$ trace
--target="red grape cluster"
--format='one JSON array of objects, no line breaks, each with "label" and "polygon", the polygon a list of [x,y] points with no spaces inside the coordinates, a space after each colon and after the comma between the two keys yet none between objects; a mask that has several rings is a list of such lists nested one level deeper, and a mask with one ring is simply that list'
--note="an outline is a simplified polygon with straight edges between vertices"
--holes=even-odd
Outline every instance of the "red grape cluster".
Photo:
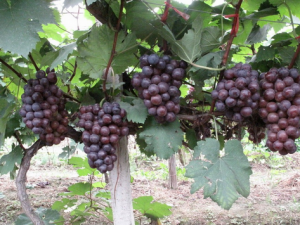
[{"label": "red grape cluster", "polygon": [[88,157],[88,161],[91,168],[96,168],[102,173],[106,173],[107,171],[111,171],[114,167],[114,163],[117,159],[116,152],[116,146],[119,140],[120,136],[125,136],[129,134],[129,129],[126,122],[122,121],[126,115],[126,111],[123,109],[121,109],[119,104],[115,102],[111,103],[105,102],[101,108],[98,104],[86,106],[81,106],[79,114],[79,120],[77,124],[78,127],[84,128],[84,132],[82,134],[82,140],[84,144],[84,150]]},{"label": "red grape cluster", "polygon": [[237,122],[242,122],[246,118],[251,116],[254,111],[258,109],[258,103],[260,96],[259,89],[258,73],[256,70],[252,70],[251,66],[248,64],[243,64],[239,63],[232,68],[224,71],[224,79],[216,85],[216,89],[212,91],[211,95],[214,100],[216,100],[216,104],[215,104],[217,111],[225,112],[227,118],[231,119]]},{"label": "red grape cluster", "polygon": [[138,96],[144,100],[144,104],[148,109],[148,113],[156,118],[159,123],[170,122],[175,121],[176,117],[180,110],[180,97],[181,93],[179,89],[182,84],[182,81],[185,75],[185,70],[187,66],[186,62],[183,61],[171,60],[169,56],[165,55],[161,57],[155,54],[149,55],[143,55],[140,59],[140,66],[143,72],[134,74],[132,80],[132,84],[134,88],[138,90]]},{"label": "red grape cluster", "polygon": [[260,85],[263,91],[262,97],[260,98],[259,105],[259,115],[267,125],[268,130],[266,146],[273,151],[279,151],[280,154],[285,155],[289,153],[292,154],[297,150],[294,140],[300,136],[300,122],[300,86],[299,81],[300,79],[298,70],[294,69],[280,68],[281,69],[272,68],[266,73],[261,74]]},{"label": "red grape cluster", "polygon": [[29,129],[31,129],[35,134],[39,134],[40,139],[46,142],[47,146],[52,146],[54,144],[59,144],[65,137],[67,131],[68,121],[68,114],[65,108],[65,100],[63,97],[63,92],[55,85],[57,81],[57,77],[55,73],[47,70],[47,76],[45,71],[40,70],[36,72],[36,79],[29,79],[24,87],[24,94],[22,94],[22,102],[23,104],[19,112],[23,119],[23,121]]}]

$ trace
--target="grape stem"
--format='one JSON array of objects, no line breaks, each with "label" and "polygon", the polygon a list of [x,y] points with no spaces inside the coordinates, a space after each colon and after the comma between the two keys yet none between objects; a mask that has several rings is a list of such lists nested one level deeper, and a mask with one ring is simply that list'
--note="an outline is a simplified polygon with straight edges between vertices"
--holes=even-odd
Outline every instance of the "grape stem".
[{"label": "grape stem", "polygon": [[105,72],[103,76],[103,91],[105,95],[106,100],[109,100],[109,96],[108,96],[106,88],[106,84],[109,68],[110,68],[114,57],[116,53],[115,48],[116,50],[117,41],[118,37],[118,33],[120,29],[121,17],[122,19],[124,4],[125,4],[125,0],[121,0],[120,10],[115,33],[114,38],[113,45],[110,58],[107,65]]},{"label": "grape stem", "polygon": [[[170,0],[167,0],[165,7],[164,12],[161,18],[161,22],[165,24],[166,24],[166,21],[168,17],[168,13],[170,5]],[[168,45],[166,40],[164,38],[163,41],[163,51],[165,54],[168,50]]]},{"label": "grape stem", "polygon": [[[223,56],[222,62],[221,64],[223,67],[226,66],[228,59],[228,58],[233,41],[236,36],[236,32],[232,32],[231,31],[229,40],[228,40],[225,52]],[[243,1],[244,0],[239,0],[239,1],[235,6],[235,15],[239,15],[240,8]],[[238,16],[236,16],[233,21],[232,27],[232,31],[235,29],[238,22]],[[216,100],[213,100],[211,105],[210,112],[210,113],[214,111],[213,110],[215,106]],[[220,82],[223,78],[224,74],[224,70],[222,70],[219,77],[218,82]],[[203,123],[208,122],[204,120]]]},{"label": "grape stem", "polygon": [[300,43],[299,43],[296,50],[295,54],[294,54],[290,64],[289,63],[288,69],[291,69],[293,67],[296,60],[297,59],[300,52]]},{"label": "grape stem", "polygon": [[40,69],[37,65],[33,58],[31,53],[28,54],[30,55],[28,55],[30,59],[36,70],[37,71],[41,70]]},{"label": "grape stem", "polygon": [[223,66],[222,68],[215,68],[207,67],[195,64],[196,63],[190,62],[188,63],[195,67],[208,70],[215,71],[220,71],[225,69],[227,67]]},{"label": "grape stem", "polygon": [[75,61],[75,63],[72,75],[71,76],[69,79],[69,84],[67,85],[68,91],[69,94],[70,92],[70,84],[74,77],[75,77],[77,68],[77,61]]},{"label": "grape stem", "polygon": [[10,69],[12,71],[21,79],[26,83],[27,83],[27,79],[23,77],[23,75],[22,74],[18,72],[8,64],[2,59],[0,57],[0,62]]},{"label": "grape stem", "polygon": [[22,149],[23,150],[25,151],[26,149],[22,143],[22,142],[19,136],[18,131],[15,131],[14,134],[14,136]]}]

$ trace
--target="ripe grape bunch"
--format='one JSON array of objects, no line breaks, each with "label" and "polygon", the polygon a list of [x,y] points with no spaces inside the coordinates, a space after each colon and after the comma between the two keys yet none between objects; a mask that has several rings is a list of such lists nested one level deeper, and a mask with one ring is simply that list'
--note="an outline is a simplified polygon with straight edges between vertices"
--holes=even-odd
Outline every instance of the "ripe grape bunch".
[{"label": "ripe grape bunch", "polygon": [[[212,91],[211,96],[216,102],[215,106],[217,111],[224,112],[227,118],[236,122],[243,122],[252,116],[258,109],[258,102],[260,98],[259,90],[260,90],[258,78],[259,73],[255,70],[253,70],[249,64],[244,64],[238,63],[232,68],[228,69],[224,71],[224,79],[216,85],[216,89]],[[259,143],[265,136],[264,129],[258,128],[254,129],[250,126],[248,130],[250,134],[249,138],[254,142]],[[250,122],[247,124],[251,124]]]},{"label": "ripe grape bunch", "polygon": [[91,168],[96,168],[102,173],[106,173],[107,171],[111,171],[114,167],[114,163],[117,159],[116,152],[116,146],[121,136],[125,136],[129,134],[129,129],[126,122],[123,120],[126,115],[126,111],[123,109],[121,109],[119,104],[115,102],[111,103],[105,102],[101,108],[98,104],[86,106],[82,106],[79,111],[79,120],[77,124],[78,127],[84,128],[82,135],[82,140],[84,144],[84,150],[88,157],[88,162]]},{"label": "ripe grape bunch", "polygon": [[65,137],[67,132],[68,120],[68,114],[65,108],[65,100],[63,97],[63,92],[55,85],[57,81],[56,73],[47,69],[47,76],[46,72],[41,70],[36,72],[36,79],[29,79],[24,87],[24,94],[22,94],[22,102],[23,104],[19,112],[22,117],[23,121],[29,129],[31,129],[35,134],[39,134],[40,139],[46,142],[47,146],[52,146],[54,144],[59,144]]},{"label": "ripe grape bunch", "polygon": [[232,68],[224,71],[224,79],[218,83],[215,90],[213,90],[211,94],[213,99],[217,100],[216,103],[216,107],[217,111],[226,112],[226,116],[234,121],[239,122],[243,121],[246,118],[251,116],[253,112],[258,109],[258,101],[260,97],[259,90],[258,73],[256,70],[252,70],[251,66],[248,64],[243,64],[239,63]]},{"label": "ripe grape bunch", "polygon": [[279,151],[280,154],[285,155],[289,153],[292,154],[297,150],[294,140],[300,136],[300,117],[300,95],[299,72],[295,69],[279,68],[281,69],[272,68],[266,73],[261,74],[260,85],[263,91],[263,94],[259,102],[259,114],[266,124],[268,129],[266,146],[273,151]]},{"label": "ripe grape bunch", "polygon": [[149,55],[143,55],[140,59],[140,66],[143,72],[134,74],[132,80],[132,84],[134,88],[138,90],[138,96],[143,100],[145,105],[148,109],[148,113],[156,118],[159,123],[170,122],[175,121],[176,117],[180,110],[180,97],[181,93],[179,89],[182,84],[182,81],[185,75],[185,70],[187,66],[186,62],[182,61],[172,60],[169,56],[165,55],[161,57],[155,54]]}]

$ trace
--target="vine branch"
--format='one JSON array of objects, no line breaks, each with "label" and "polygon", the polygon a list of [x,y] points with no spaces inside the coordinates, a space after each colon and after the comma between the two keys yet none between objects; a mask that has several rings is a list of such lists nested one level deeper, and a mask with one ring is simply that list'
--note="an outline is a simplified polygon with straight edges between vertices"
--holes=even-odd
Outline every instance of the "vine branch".
[{"label": "vine branch", "polygon": [[12,71],[21,79],[26,83],[27,83],[27,79],[23,77],[23,75],[22,74],[18,72],[8,64],[2,59],[0,57],[0,62],[10,69]]},{"label": "vine branch", "polygon": [[114,38],[113,45],[109,61],[108,62],[105,72],[103,76],[104,81],[103,82],[103,91],[105,95],[106,100],[108,100],[109,99],[106,88],[106,83],[109,70],[110,67],[114,57],[116,53],[115,51],[117,43],[119,30],[120,29],[121,19],[123,14],[123,10],[125,2],[125,0],[121,0],[120,10],[115,33]]},{"label": "vine branch", "polygon": [[38,71],[41,69],[37,66],[37,65],[33,58],[31,53],[29,53],[29,57],[37,72]]},{"label": "vine branch", "polygon": [[[22,208],[23,209],[25,213],[35,225],[44,225],[44,223],[39,216],[36,215],[33,208],[30,203],[26,190],[27,190],[26,187],[27,173],[30,167],[30,163],[32,158],[38,151],[40,149],[45,146],[47,146],[45,142],[39,139],[30,147],[26,149],[25,149],[23,145],[21,146],[24,151],[24,154],[16,179],[17,194],[21,204]],[[68,125],[67,130],[67,137],[71,138],[76,142],[81,142],[81,132],[76,131],[75,129]],[[19,139],[17,135],[16,135],[18,142],[21,143],[21,140]]]}]

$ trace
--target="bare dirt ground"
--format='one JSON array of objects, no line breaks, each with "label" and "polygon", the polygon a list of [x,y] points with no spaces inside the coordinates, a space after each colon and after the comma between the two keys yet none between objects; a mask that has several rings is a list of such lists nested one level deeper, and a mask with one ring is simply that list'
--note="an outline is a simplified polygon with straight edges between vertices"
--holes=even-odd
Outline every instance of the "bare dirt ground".
[{"label": "bare dirt ground", "polygon": [[[266,163],[262,164],[252,163],[253,174],[251,177],[251,193],[247,199],[240,197],[229,211],[221,209],[216,203],[209,199],[203,199],[203,194],[201,190],[192,195],[189,192],[192,181],[188,180],[178,180],[178,190],[171,190],[167,188],[168,181],[159,178],[151,180],[141,177],[136,177],[132,185],[133,197],[152,195],[154,200],[172,206],[172,215],[166,218],[162,219],[162,224],[179,225],[189,225],[212,224],[220,225],[231,224],[300,224],[300,153],[295,153],[290,159],[283,162],[284,166],[277,166],[274,168]],[[27,191],[32,203],[35,208],[41,207],[50,208],[53,203],[61,198],[60,193],[67,191],[68,186],[86,178],[77,176],[76,170],[72,166],[38,165],[33,165],[28,174],[28,188],[35,186]],[[16,193],[16,187],[14,181],[9,179],[9,176],[5,175],[0,177],[0,191],[5,197],[0,199],[0,224],[13,224],[14,219],[22,212]],[[92,218],[84,224],[104,224]],[[43,188],[36,184],[47,181],[50,183]],[[149,224],[146,220],[142,220],[142,224]]]}]

